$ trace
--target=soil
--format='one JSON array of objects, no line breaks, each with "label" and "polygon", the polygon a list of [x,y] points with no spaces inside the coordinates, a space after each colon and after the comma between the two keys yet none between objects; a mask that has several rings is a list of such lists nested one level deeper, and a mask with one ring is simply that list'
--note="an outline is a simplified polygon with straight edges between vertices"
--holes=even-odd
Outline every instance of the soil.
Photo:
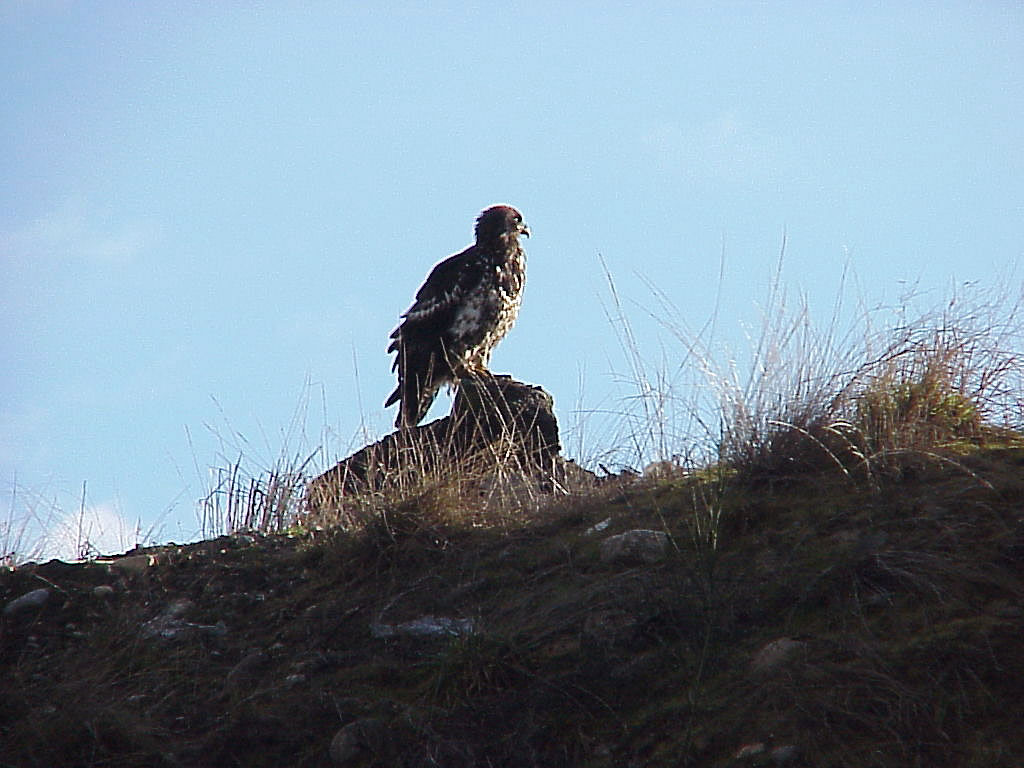
[{"label": "soil", "polygon": [[[415,501],[386,510],[362,530],[301,530],[270,536],[246,532],[185,546],[164,545],[94,562],[27,564],[0,576],[0,767],[63,766],[707,766],[1009,766],[1024,763],[1024,731],[1019,726],[1024,660],[1024,449],[1004,449],[910,461],[881,477],[855,479],[829,471],[752,482],[722,472],[619,481],[494,521],[420,510]],[[667,533],[663,556],[631,562],[603,559],[601,543],[636,528]],[[13,601],[39,588],[47,591],[42,603],[11,606]]]}]

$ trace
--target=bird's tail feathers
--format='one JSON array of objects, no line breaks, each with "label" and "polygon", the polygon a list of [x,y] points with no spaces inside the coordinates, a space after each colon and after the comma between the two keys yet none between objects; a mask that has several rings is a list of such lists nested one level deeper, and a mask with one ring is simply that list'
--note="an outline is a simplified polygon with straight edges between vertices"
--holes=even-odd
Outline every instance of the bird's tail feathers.
[{"label": "bird's tail feathers", "polygon": [[401,349],[396,360],[399,377],[398,385],[385,404],[387,408],[396,402],[400,403],[395,423],[397,428],[411,427],[419,423],[430,408],[439,390],[448,378],[435,369],[435,361],[432,355],[425,361],[409,359]]},{"label": "bird's tail feathers", "polygon": [[396,388],[391,394],[386,401],[384,405],[385,408],[388,408],[400,399],[402,394],[402,387],[400,383]]}]

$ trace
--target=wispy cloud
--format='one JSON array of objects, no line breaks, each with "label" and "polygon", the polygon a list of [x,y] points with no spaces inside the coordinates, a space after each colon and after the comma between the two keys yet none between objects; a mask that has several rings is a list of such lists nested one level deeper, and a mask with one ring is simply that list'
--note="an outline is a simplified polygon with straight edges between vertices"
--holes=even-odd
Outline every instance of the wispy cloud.
[{"label": "wispy cloud", "polygon": [[32,258],[59,261],[71,260],[105,266],[124,266],[132,262],[159,237],[159,227],[155,222],[142,220],[120,221],[97,206],[90,204],[83,196],[72,196],[38,217],[0,234],[0,253],[9,258],[18,259]]}]

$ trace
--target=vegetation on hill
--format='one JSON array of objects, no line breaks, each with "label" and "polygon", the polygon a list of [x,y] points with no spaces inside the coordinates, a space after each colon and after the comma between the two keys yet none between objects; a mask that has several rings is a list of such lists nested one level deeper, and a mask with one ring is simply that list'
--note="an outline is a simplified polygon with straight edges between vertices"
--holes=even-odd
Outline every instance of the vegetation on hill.
[{"label": "vegetation on hill", "polygon": [[288,504],[305,480],[302,472],[275,472],[256,502],[234,505],[233,533],[197,544],[148,548],[103,562],[30,564],[0,572],[0,766],[594,766],[1015,766],[1024,761],[1024,733],[1019,728],[1019,687],[1024,675],[1024,448],[1018,326],[1014,311],[986,312],[930,315],[853,346],[811,334],[800,318],[767,326],[746,382],[710,369],[711,352],[681,331],[684,353],[708,376],[716,405],[689,404],[683,413],[704,431],[680,442],[669,413],[669,395],[634,357],[638,411],[625,419],[634,445],[657,446],[661,455],[642,473],[624,471],[536,485],[536,467],[509,466],[499,451],[463,464],[422,463],[418,471],[336,499],[336,505],[299,514]]}]

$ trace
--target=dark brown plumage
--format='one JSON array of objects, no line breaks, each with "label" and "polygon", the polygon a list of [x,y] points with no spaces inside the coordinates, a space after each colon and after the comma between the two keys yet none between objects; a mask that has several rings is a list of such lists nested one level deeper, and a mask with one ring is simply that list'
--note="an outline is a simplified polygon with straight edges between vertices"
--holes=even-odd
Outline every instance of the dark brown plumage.
[{"label": "dark brown plumage", "polygon": [[457,382],[463,376],[486,371],[491,352],[513,326],[519,311],[525,278],[525,255],[519,243],[519,235],[529,236],[530,232],[518,211],[510,206],[498,205],[484,210],[477,219],[475,244],[435,266],[416,295],[415,301],[391,336],[389,351],[397,354],[393,367],[398,376],[398,386],[385,403],[385,407],[400,402],[396,424],[399,428],[413,426],[423,418],[443,384]]}]

